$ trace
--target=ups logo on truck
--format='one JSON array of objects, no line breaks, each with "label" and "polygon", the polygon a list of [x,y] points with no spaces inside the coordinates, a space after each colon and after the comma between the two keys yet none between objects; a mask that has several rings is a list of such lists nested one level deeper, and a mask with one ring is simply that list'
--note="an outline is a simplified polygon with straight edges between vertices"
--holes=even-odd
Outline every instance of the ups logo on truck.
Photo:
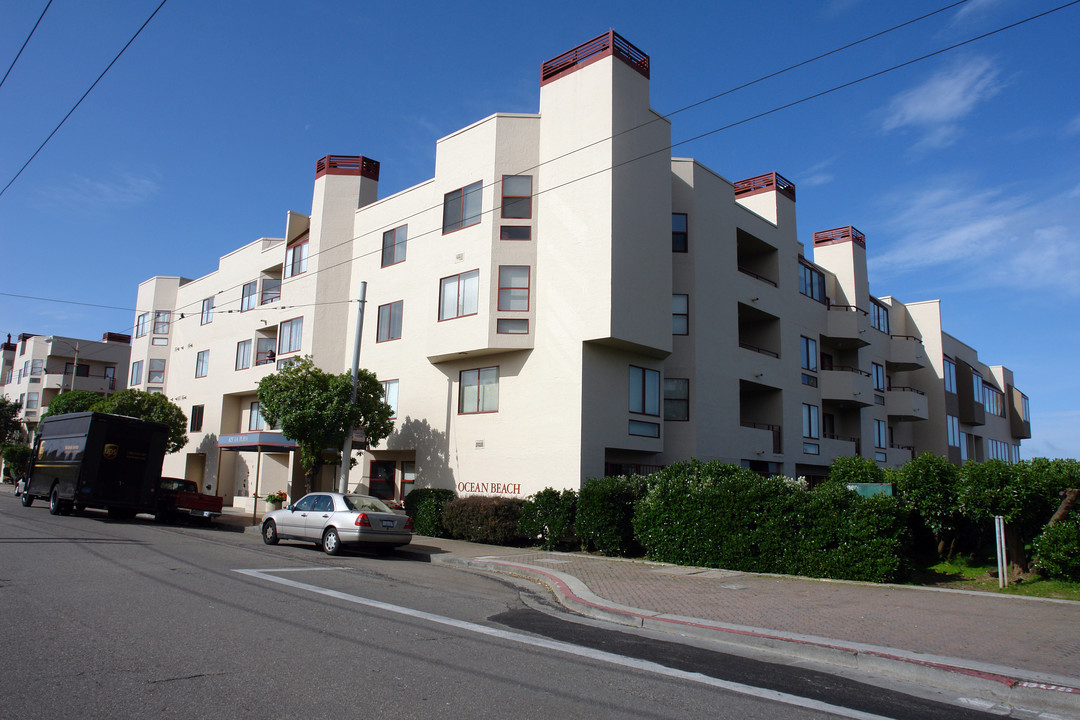
[{"label": "ups logo on truck", "polygon": [[117,444],[105,444],[103,450],[103,455],[105,459],[110,460],[116,459],[119,453],[119,449]]}]

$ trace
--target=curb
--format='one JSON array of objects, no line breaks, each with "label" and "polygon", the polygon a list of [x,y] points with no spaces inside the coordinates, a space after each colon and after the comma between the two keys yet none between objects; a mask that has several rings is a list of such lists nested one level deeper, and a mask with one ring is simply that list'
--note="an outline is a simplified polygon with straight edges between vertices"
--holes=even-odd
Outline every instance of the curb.
[{"label": "curb", "polygon": [[500,573],[527,579],[547,587],[564,607],[587,617],[629,626],[689,636],[741,647],[747,647],[791,658],[821,662],[852,670],[875,673],[945,691],[975,693],[980,698],[1007,705],[1046,712],[1064,712],[1080,718],[1080,679],[1032,673],[1019,669],[914,653],[895,649],[724,623],[651,611],[617,604],[597,596],[576,577],[548,569],[491,557],[464,558],[451,555],[435,555],[430,560],[439,564]]}]

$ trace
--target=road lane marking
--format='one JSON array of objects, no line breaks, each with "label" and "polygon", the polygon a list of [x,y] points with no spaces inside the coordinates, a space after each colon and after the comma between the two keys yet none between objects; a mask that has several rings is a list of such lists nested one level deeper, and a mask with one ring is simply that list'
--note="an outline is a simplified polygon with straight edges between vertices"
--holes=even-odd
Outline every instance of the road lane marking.
[{"label": "road lane marking", "polygon": [[237,569],[233,571],[247,576],[328,597],[400,615],[524,645],[533,646],[645,672],[710,686],[731,692],[806,709],[829,713],[856,720],[891,720],[886,717],[776,691],[723,680],[698,673],[679,670],[648,661],[625,657],[612,653],[539,637],[535,637],[430,613],[276,576],[271,573],[311,570],[345,569],[346,568],[318,568],[258,569]]}]

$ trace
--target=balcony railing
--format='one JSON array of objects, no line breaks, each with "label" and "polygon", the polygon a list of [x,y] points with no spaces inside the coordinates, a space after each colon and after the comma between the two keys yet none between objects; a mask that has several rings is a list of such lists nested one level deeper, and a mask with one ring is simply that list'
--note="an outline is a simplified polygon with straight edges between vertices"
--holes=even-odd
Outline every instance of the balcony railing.
[{"label": "balcony railing", "polygon": [[773,172],[747,179],[734,182],[734,192],[736,199],[743,198],[769,191],[777,191],[794,202],[796,198],[796,189],[794,184],[776,172]]},{"label": "balcony railing", "polygon": [[779,353],[759,347],[743,341],[740,341],[739,346],[741,348],[746,349],[765,355],[775,358],[779,358],[780,357]]},{"label": "balcony railing", "polygon": [[327,155],[317,161],[316,174],[316,179],[324,175],[358,175],[378,182],[380,170],[380,162],[360,156]]},{"label": "balcony railing", "polygon": [[771,431],[773,440],[773,447],[772,452],[776,454],[782,453],[782,427],[778,425],[748,421],[741,421],[740,424],[743,427]]},{"label": "balcony railing", "polygon": [[865,235],[852,226],[846,226],[830,230],[815,232],[813,238],[814,246],[832,244],[847,241],[852,241],[865,249]]},{"label": "balcony railing", "polygon": [[634,69],[646,78],[650,77],[650,57],[644,53],[612,30],[572,49],[544,63],[541,70],[541,86],[584,65],[610,55],[618,58]]},{"label": "balcony railing", "polygon": [[658,465],[634,463],[605,463],[605,476],[636,475],[646,476],[663,469],[666,465]]},{"label": "balcony railing", "polygon": [[778,287],[777,283],[742,266],[738,266],[738,270],[744,274],[748,275],[760,281],[767,283],[774,287]]}]

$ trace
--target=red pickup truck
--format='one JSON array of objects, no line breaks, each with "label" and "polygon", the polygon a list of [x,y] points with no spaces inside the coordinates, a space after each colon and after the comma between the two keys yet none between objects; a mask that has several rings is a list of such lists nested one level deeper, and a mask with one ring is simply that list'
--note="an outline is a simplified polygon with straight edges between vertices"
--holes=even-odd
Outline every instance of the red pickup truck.
[{"label": "red pickup truck", "polygon": [[221,515],[223,500],[220,496],[199,493],[197,484],[193,481],[178,478],[162,477],[160,485],[159,505],[156,518],[165,522],[183,515],[199,518],[208,521]]}]

